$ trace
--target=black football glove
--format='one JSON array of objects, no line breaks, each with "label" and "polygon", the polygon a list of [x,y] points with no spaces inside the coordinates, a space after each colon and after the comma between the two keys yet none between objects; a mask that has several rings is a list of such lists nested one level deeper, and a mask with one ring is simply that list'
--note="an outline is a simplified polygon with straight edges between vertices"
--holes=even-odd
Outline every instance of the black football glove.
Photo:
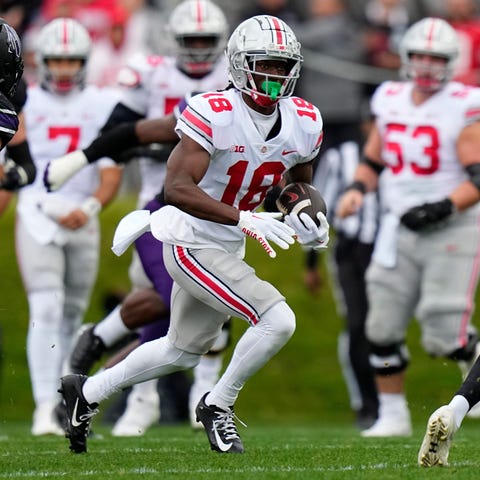
[{"label": "black football glove", "polygon": [[414,231],[419,231],[434,226],[439,222],[449,217],[454,211],[454,206],[452,202],[449,198],[437,202],[429,203],[414,207],[410,209],[405,213],[404,213],[400,219],[401,223],[411,230]]}]

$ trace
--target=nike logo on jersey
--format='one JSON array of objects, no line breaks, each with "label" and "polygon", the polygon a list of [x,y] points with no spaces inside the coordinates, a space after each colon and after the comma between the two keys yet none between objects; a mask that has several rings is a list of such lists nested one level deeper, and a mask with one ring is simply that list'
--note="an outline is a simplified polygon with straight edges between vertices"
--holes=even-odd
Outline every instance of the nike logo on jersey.
[{"label": "nike logo on jersey", "polygon": [[217,430],[215,422],[214,422],[212,427],[217,445],[219,449],[223,452],[225,452],[229,450],[232,445],[232,443],[227,443],[223,442]]},{"label": "nike logo on jersey", "polygon": [[282,152],[282,156],[283,156],[293,153],[298,151],[296,150],[290,150],[284,149]]}]

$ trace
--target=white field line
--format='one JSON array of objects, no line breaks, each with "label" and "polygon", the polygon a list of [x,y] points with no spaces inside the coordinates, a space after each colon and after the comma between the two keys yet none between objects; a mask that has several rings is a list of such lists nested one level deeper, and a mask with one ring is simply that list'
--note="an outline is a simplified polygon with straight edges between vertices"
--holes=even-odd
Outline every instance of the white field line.
[{"label": "white field line", "polygon": [[[389,469],[399,470],[413,467],[411,463],[407,464],[398,464],[381,463],[372,465],[348,465],[336,467],[318,467],[308,468],[296,467],[274,468],[255,467],[249,468],[221,469],[211,469],[207,468],[193,469],[170,469],[138,468],[126,470],[121,469],[123,475],[134,475],[157,474],[161,475],[170,474],[182,475],[189,474],[207,474],[244,473],[248,474],[269,473],[289,473],[328,472],[363,471],[377,471]],[[0,478],[4,479],[23,478],[66,477],[71,475],[71,473],[50,471],[35,471],[32,470],[23,472],[0,473]],[[82,472],[76,471],[74,476],[83,477],[87,477],[95,475],[110,476],[114,476],[119,474],[119,470],[89,470]],[[479,462],[464,462],[452,463],[450,467],[479,467]]]}]

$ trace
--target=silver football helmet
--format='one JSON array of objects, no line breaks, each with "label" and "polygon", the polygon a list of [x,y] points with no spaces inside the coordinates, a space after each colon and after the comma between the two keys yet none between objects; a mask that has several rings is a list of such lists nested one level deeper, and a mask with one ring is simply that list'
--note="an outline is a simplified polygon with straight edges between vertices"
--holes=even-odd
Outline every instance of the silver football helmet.
[{"label": "silver football helmet", "polygon": [[[268,15],[260,15],[248,19],[241,23],[232,34],[227,45],[227,54],[229,65],[229,75],[234,86],[241,91],[250,95],[256,103],[262,106],[274,105],[279,99],[291,96],[298,78],[303,60],[300,50],[300,44],[291,28],[284,22],[276,17]],[[254,78],[256,71],[256,63],[260,60],[283,60],[287,62],[287,75],[279,75],[261,74],[267,83],[276,83],[278,87],[274,95],[266,92],[262,85],[257,85]]]},{"label": "silver football helmet", "polygon": [[[402,63],[402,68],[401,72],[405,78],[410,79],[428,90],[434,91],[440,89],[447,82],[451,79],[454,73],[455,64],[458,58],[460,49],[459,40],[455,30],[445,21],[439,18],[427,17],[413,24],[406,32],[400,44],[399,51]],[[445,59],[445,65],[431,66],[428,70],[415,65],[411,58],[412,54],[420,54],[429,55]]]},{"label": "silver football helmet", "polygon": [[[86,66],[91,50],[91,40],[88,31],[76,20],[69,18],[57,18],[45,25],[40,32],[38,40],[37,61],[40,80],[41,84],[50,91],[63,94],[69,92],[75,88],[83,88],[85,83],[86,71]],[[81,61],[81,67],[70,75],[60,76],[50,70],[46,61],[50,59],[77,59]]]},{"label": "silver football helmet", "polygon": [[189,75],[205,75],[213,69],[215,63],[225,49],[228,32],[228,23],[224,14],[221,9],[209,0],[186,0],[176,7],[171,14],[169,20],[169,29],[175,41],[178,67]]}]

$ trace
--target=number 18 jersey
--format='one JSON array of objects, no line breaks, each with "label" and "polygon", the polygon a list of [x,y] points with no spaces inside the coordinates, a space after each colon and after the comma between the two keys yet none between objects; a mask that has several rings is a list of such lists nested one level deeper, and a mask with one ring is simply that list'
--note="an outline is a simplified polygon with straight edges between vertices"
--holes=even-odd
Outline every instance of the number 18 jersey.
[{"label": "number 18 jersey", "polygon": [[[190,137],[208,151],[211,157],[210,164],[199,185],[207,194],[217,200],[243,210],[255,210],[263,201],[268,190],[279,182],[284,172],[297,164],[310,161],[317,155],[322,139],[322,121],[320,113],[314,105],[298,97],[279,100],[278,106],[281,123],[277,136],[266,140],[260,135],[238,90],[229,89],[221,92],[209,92],[192,97],[177,123],[177,133]],[[188,247],[216,247],[232,242],[243,242],[245,235],[235,226],[220,224],[200,219],[171,206],[166,206],[157,213],[162,222],[152,222],[152,231],[156,237],[163,241]]]}]

